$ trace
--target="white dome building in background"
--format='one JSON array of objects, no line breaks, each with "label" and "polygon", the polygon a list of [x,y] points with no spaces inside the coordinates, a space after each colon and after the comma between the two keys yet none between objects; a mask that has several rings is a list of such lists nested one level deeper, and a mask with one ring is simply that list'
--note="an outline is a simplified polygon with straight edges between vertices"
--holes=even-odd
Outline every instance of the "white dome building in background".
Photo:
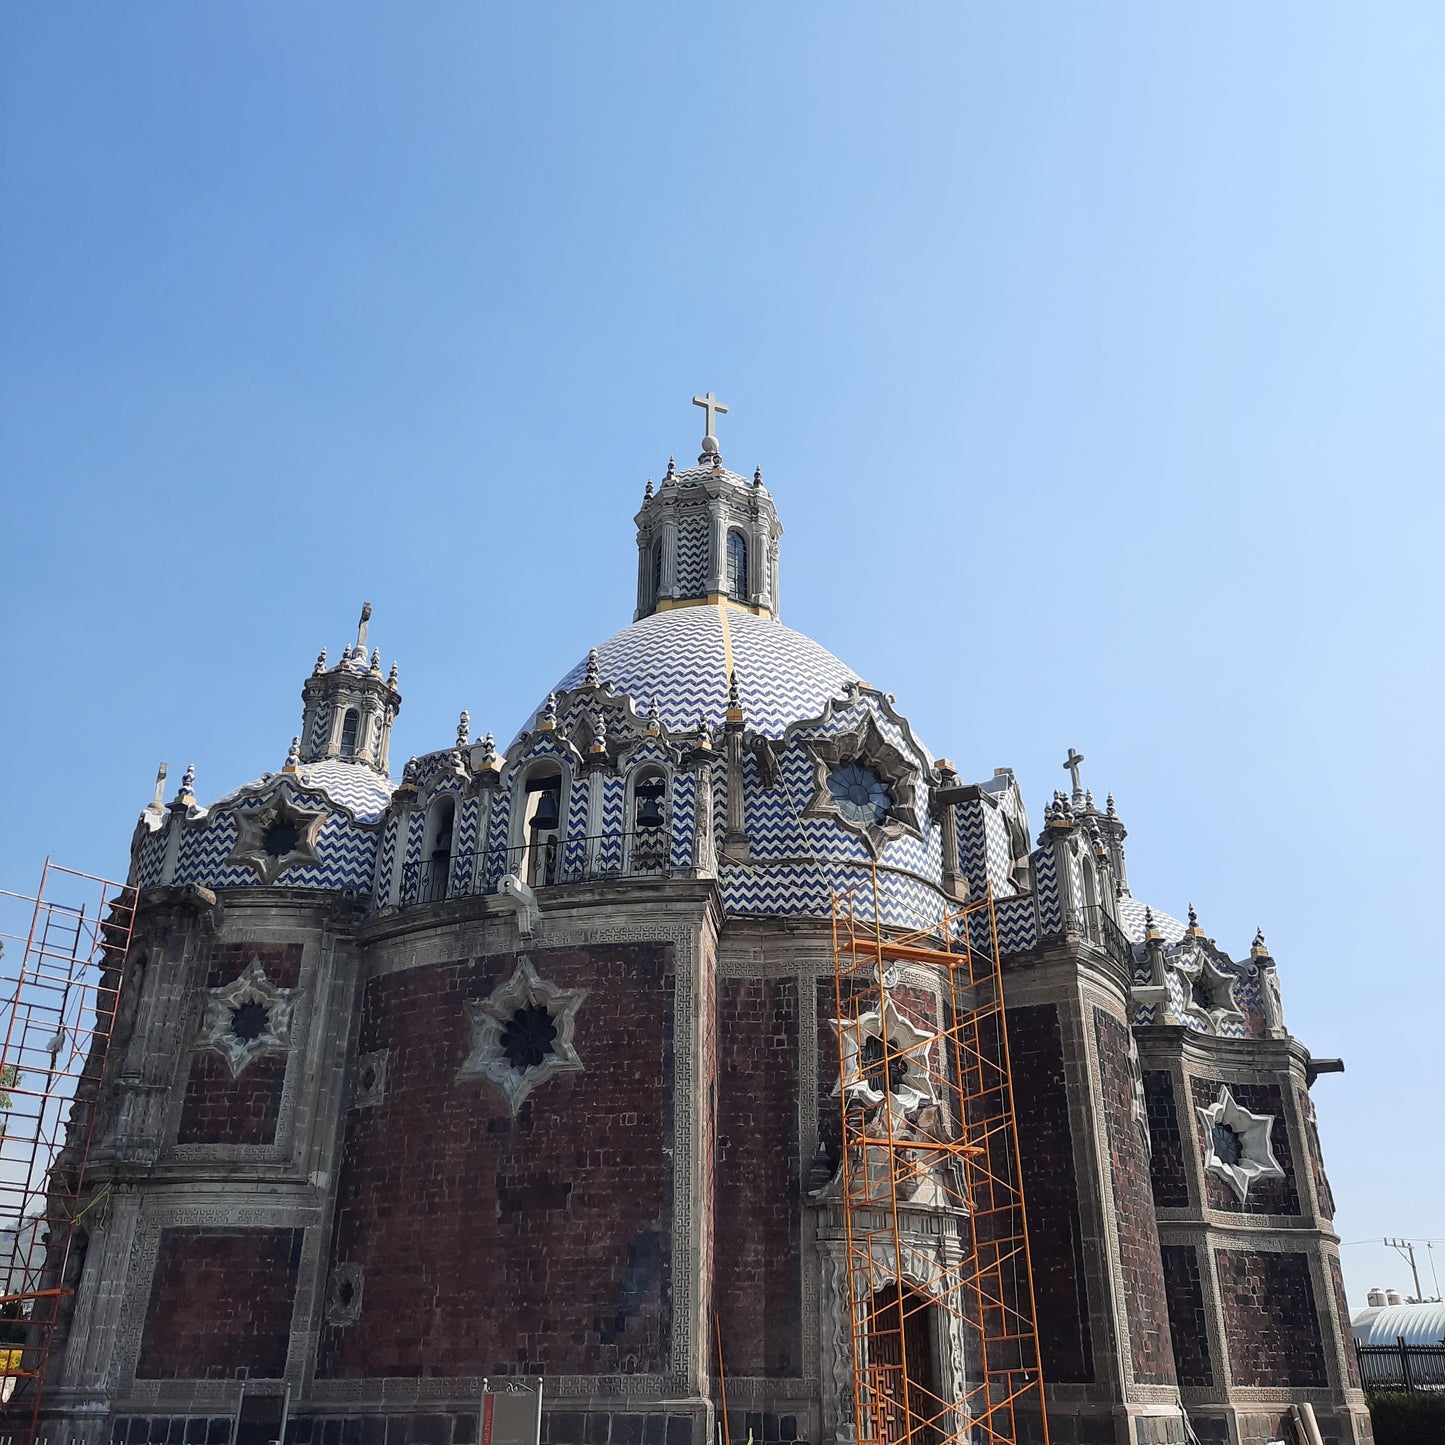
[{"label": "white dome building in background", "polygon": [[[924,746],[891,698],[778,618],[781,524],[764,482],[723,468],[711,396],[699,465],[668,472],[638,511],[634,618],[569,670],[503,751],[463,713],[456,736],[390,774],[400,684],[368,644],[370,609],[336,665],[321,657],[303,687],[303,722],[281,768],[202,807],[189,769],[174,801],[148,806],[134,836],[130,880],[140,900],[101,1096],[87,1188],[108,1200],[103,1229],[84,1228],[45,1417],[77,1440],[230,1445],[239,1392],[286,1400],[285,1445],[473,1445],[483,1381],[541,1376],[548,1445],[712,1445],[722,1406],[721,1349],[733,1439],[835,1445],[857,1438],[847,1257],[837,1200],[840,1076],[831,920],[835,893],[853,888],[886,926],[913,929],[967,900],[991,897],[1001,951],[1042,1363],[1054,1441],[1166,1445],[1195,1436],[1208,1445],[1278,1437],[1291,1403],[1309,1403],[1333,1440],[1369,1440],[1310,1088],[1325,1069],[1285,1027],[1274,961],[1261,934],[1240,957],[1129,896],[1121,817],[1084,788],[1076,752],[1034,835],[1012,771],[959,769]],[[908,1378],[953,1423],[979,1363],[942,1308],[971,1224],[955,1191],[920,1189],[908,1199],[901,1235],[933,1276],[877,1258],[878,1288],[914,1302]],[[924,1093],[883,1071],[875,1084],[913,1124]],[[902,1032],[922,982],[904,971],[889,1002]]]}]

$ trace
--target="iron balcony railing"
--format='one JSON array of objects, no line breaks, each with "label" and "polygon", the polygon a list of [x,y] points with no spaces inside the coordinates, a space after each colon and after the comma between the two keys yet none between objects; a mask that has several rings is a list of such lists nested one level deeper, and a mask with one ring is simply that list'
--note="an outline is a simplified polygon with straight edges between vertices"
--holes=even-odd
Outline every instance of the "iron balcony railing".
[{"label": "iron balcony railing", "polygon": [[671,836],[665,828],[565,839],[550,837],[531,844],[459,854],[443,854],[404,866],[399,901],[403,907],[440,901],[446,898],[498,893],[503,877],[516,876],[534,888],[628,877],[657,876],[668,873]]},{"label": "iron balcony railing", "polygon": [[1132,944],[1119,925],[1102,906],[1095,905],[1083,908],[1085,935],[1101,946],[1126,974],[1132,977],[1135,962]]}]

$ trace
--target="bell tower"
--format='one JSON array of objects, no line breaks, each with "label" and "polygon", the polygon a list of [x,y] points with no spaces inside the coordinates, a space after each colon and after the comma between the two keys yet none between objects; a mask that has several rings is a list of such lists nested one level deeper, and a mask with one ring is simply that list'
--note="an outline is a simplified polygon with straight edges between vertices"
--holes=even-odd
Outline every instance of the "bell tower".
[{"label": "bell tower", "polygon": [[366,644],[372,605],[368,601],[362,607],[355,644],[344,649],[339,663],[328,670],[326,649],[319,654],[312,675],[304,682],[302,696],[304,708],[298,762],[309,763],[335,759],[370,768],[383,776],[387,776],[390,732],[401,705],[395,662],[388,676],[383,679],[379,649],[368,655]]},{"label": "bell tower", "polygon": [[696,467],[679,470],[671,458],[661,485],[655,492],[649,479],[642,507],[635,517],[639,557],[636,620],[675,607],[708,603],[726,603],[772,619],[778,615],[778,553],[782,530],[772,498],[763,484],[760,467],[751,480],[725,469],[714,429],[715,417],[728,411],[710,392],[692,401],[706,412],[706,429]]}]

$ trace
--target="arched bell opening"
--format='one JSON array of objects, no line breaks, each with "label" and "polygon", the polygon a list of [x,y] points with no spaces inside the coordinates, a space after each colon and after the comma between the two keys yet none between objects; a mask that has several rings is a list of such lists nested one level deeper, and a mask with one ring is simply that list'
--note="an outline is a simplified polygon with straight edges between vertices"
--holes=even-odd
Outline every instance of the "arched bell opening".
[{"label": "arched bell opening", "polygon": [[453,860],[456,811],[455,799],[449,794],[436,798],[428,811],[423,843],[420,902],[433,902],[448,896]]},{"label": "arched bell opening", "polygon": [[360,727],[360,711],[355,708],[348,708],[344,714],[342,723],[339,746],[339,756],[349,759],[356,757]]},{"label": "arched bell opening", "polygon": [[528,771],[523,784],[520,839],[521,857],[520,875],[530,887],[544,886],[557,881],[563,834],[563,774],[559,763],[546,760],[534,764]]},{"label": "arched bell opening", "polygon": [[738,601],[748,601],[748,544],[745,535],[736,528],[727,533],[726,550],[726,581],[728,597]]},{"label": "arched bell opening", "polygon": [[661,872],[666,868],[670,840],[668,826],[668,777],[665,769],[659,765],[647,765],[638,769],[631,779],[628,820],[628,840],[627,871],[631,873]]}]

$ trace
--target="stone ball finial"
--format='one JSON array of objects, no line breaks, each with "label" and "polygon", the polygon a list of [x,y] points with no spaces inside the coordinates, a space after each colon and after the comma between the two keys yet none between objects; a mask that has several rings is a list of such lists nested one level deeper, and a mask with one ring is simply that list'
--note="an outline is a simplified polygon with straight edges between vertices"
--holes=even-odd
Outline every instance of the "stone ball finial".
[{"label": "stone ball finial", "polygon": [[753,486],[761,488],[763,485],[763,476],[760,465],[755,470],[753,477]]},{"label": "stone ball finial", "polygon": [[187,765],[177,791],[175,802],[188,805],[193,804],[195,800],[194,786],[196,771],[194,763]]},{"label": "stone ball finial", "polygon": [[543,730],[555,729],[557,722],[557,697],[555,692],[549,692],[539,717],[539,728]]},{"label": "stone ball finial", "polygon": [[589,650],[586,663],[584,682],[587,686],[594,687],[600,686],[600,670],[598,649],[594,647]]},{"label": "stone ball finial", "polygon": [[1111,791],[1107,796],[1106,801],[1106,812],[1109,817],[1117,817],[1114,797]]},{"label": "stone ball finial", "polygon": [[327,650],[324,646],[318,655],[314,668],[313,675],[322,675],[326,670]]},{"label": "stone ball finial", "polygon": [[649,477],[646,482],[644,494],[644,500],[651,500],[654,494],[653,480]]},{"label": "stone ball finial", "polygon": [[463,749],[468,745],[470,736],[470,715],[468,710],[464,709],[460,712],[457,728],[457,738],[456,745],[458,749]]},{"label": "stone ball finial", "polygon": [[676,473],[676,465],[674,456],[669,456],[666,474],[666,478],[670,479],[675,477]]},{"label": "stone ball finial", "polygon": [[1262,927],[1258,927],[1251,948],[1251,955],[1255,957],[1264,958],[1270,957]]},{"label": "stone ball finial", "polygon": [[398,664],[393,660],[387,680],[388,687],[395,691],[398,685]]},{"label": "stone ball finial", "polygon": [[300,736],[295,736],[291,741],[283,771],[289,773],[294,773],[299,770],[300,762]]},{"label": "stone ball finial", "polygon": [[372,674],[378,677],[381,677],[381,656],[378,648],[373,650],[370,661],[369,669]]}]

